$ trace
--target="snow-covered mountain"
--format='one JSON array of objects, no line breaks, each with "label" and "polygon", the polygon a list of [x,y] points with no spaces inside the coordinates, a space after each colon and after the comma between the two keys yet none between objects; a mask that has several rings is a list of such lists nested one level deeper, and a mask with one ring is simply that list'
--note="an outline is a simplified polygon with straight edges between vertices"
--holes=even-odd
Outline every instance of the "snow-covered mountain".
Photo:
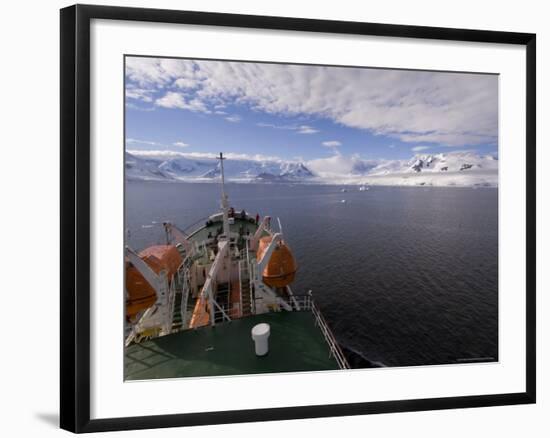
[{"label": "snow-covered mountain", "polygon": [[[303,162],[256,158],[229,157],[224,163],[225,176],[228,181],[239,182],[281,182],[341,184],[461,186],[498,186],[498,158],[489,155],[481,156],[470,151],[434,154],[418,154],[407,160],[364,160],[358,157],[347,157],[336,155],[327,158]],[[126,153],[126,178],[132,180],[157,180],[203,182],[211,182],[218,181],[220,176],[220,163],[214,156],[209,156],[169,152],[132,151]]]},{"label": "snow-covered mountain", "polygon": [[482,156],[469,151],[442,154],[418,154],[408,160],[398,160],[382,162],[364,175],[363,183],[372,184],[395,185],[423,185],[446,186],[487,186],[496,187],[498,183],[498,160],[495,156],[489,155]]},{"label": "snow-covered mountain", "polygon": [[[181,153],[156,153],[136,151],[126,152],[126,174],[128,179],[199,181],[206,182],[219,180],[221,169],[219,161],[213,157],[196,157],[190,154],[186,155]],[[228,181],[241,182],[251,182],[258,181],[300,182],[313,179],[315,175],[301,162],[274,160],[246,159],[237,158],[229,158],[224,161],[224,168],[225,176]]]},{"label": "snow-covered mountain", "polygon": [[145,158],[126,152],[125,155],[125,176],[127,180],[148,180],[159,181],[172,179],[169,173],[164,172],[158,161]]},{"label": "snow-covered mountain", "polygon": [[384,162],[373,168],[368,174],[372,176],[377,175],[383,175],[391,173],[400,173],[404,174],[411,173],[421,174],[445,172],[458,172],[466,170],[498,170],[498,159],[492,155],[481,156],[466,150],[465,152],[454,152],[446,154],[418,154],[408,160],[396,160],[388,162]]}]

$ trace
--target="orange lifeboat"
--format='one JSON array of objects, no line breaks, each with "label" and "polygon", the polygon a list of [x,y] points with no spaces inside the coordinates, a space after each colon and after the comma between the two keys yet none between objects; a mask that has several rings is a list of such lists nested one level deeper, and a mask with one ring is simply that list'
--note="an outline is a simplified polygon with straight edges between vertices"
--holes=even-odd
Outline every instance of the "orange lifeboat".
[{"label": "orange lifeboat", "polygon": [[[126,315],[129,320],[134,319],[138,313],[152,306],[157,300],[157,295],[154,289],[134,266],[126,259],[126,289],[128,294],[126,302]],[[182,261],[182,257],[176,247],[171,245],[156,245],[145,249],[139,253],[140,258],[157,274],[164,270],[169,279],[176,273]]]},{"label": "orange lifeboat", "polygon": [[[281,241],[277,245],[272,253],[269,261],[262,274],[263,282],[270,287],[281,288],[285,287],[292,283],[294,280],[297,269],[297,265],[294,257],[290,249],[286,243]],[[257,259],[261,260],[272,240],[272,236],[265,236],[260,239],[257,254]]]},{"label": "orange lifeboat", "polygon": [[210,315],[207,300],[203,297],[199,297],[196,303],[193,311],[191,320],[190,321],[189,328],[196,328],[208,325],[210,322]]}]

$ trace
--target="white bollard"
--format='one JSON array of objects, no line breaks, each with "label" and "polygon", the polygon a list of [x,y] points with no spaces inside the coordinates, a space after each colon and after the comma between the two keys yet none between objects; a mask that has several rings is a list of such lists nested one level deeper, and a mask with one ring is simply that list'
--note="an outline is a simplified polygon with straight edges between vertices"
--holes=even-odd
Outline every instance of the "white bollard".
[{"label": "white bollard", "polygon": [[269,348],[268,343],[268,339],[270,335],[270,328],[269,324],[265,323],[261,323],[256,325],[252,328],[251,334],[253,339],[255,343],[255,352],[257,356],[265,356],[268,352]]}]

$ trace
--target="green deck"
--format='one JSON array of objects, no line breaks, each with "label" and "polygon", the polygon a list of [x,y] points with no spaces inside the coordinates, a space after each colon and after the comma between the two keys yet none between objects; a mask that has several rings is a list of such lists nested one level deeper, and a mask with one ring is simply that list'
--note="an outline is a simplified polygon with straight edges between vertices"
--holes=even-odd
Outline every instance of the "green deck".
[{"label": "green deck", "polygon": [[[191,241],[201,242],[207,239],[209,232],[213,238],[214,237],[223,231],[223,222],[216,220],[208,226],[204,225],[200,228],[191,233],[189,237]],[[257,230],[258,226],[255,222],[252,222],[248,219],[242,219],[239,217],[234,217],[234,224],[230,224],[230,232],[238,233],[240,229],[245,236],[247,231],[247,229],[251,238]]]},{"label": "green deck", "polygon": [[[339,369],[334,357],[329,357],[329,350],[321,331],[316,325],[312,313],[308,311],[270,313],[253,316],[209,327],[183,331],[178,333],[131,345],[125,350],[125,380],[140,380],[166,378],[232,375],[266,373],[329,370]],[[270,324],[269,353],[263,357],[256,357],[254,350],[254,344],[251,338],[251,330],[254,325],[263,322]]]}]

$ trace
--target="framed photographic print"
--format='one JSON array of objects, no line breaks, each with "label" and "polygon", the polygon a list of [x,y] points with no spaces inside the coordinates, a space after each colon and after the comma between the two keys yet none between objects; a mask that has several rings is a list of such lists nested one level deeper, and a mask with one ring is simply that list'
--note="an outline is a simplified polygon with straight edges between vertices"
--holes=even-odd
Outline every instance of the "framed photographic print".
[{"label": "framed photographic print", "polygon": [[535,403],[535,34],[163,10],[76,5],[61,10],[61,427],[74,432],[85,432]]}]

